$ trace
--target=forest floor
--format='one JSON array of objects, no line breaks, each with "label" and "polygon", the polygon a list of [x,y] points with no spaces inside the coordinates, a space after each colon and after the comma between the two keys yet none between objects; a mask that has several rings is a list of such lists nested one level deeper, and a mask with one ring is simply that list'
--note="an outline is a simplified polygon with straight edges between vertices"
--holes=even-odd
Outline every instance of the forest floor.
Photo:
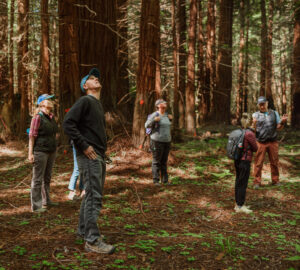
[{"label": "forest floor", "polygon": [[83,240],[76,238],[76,231],[80,201],[67,201],[67,188],[73,165],[71,148],[60,147],[53,172],[51,191],[53,201],[59,202],[59,206],[54,207],[41,214],[33,214],[30,210],[30,187],[32,166],[25,161],[27,156],[27,147],[25,143],[11,142],[0,147],[0,269],[162,269],[300,269],[300,131],[287,130],[280,135],[280,160],[281,186],[270,186],[270,170],[267,158],[263,173],[263,187],[258,190],[253,190],[253,177],[249,181],[246,204],[254,211],[250,215],[234,213],[234,169],[233,162],[225,157],[226,138],[214,133],[205,139],[195,138],[179,144],[173,144],[169,162],[169,174],[172,185],[153,186],[151,178],[151,153],[130,147],[128,137],[120,138],[111,145],[108,152],[113,161],[107,168],[107,176],[105,185],[103,206],[98,223],[106,242],[116,245],[118,250],[112,255],[102,255],[85,252]]}]

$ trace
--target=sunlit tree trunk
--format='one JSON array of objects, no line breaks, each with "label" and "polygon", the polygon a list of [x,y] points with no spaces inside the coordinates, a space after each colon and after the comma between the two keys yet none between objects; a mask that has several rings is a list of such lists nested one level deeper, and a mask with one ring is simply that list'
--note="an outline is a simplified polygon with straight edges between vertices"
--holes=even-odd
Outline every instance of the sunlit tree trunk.
[{"label": "sunlit tree trunk", "polygon": [[268,38],[267,31],[266,12],[265,4],[265,0],[260,0],[261,14],[261,66],[260,85],[260,96],[265,96],[266,94],[266,77],[267,59]]},{"label": "sunlit tree trunk", "polygon": [[293,49],[292,72],[292,124],[295,128],[300,126],[300,5],[299,1],[294,0],[294,5],[295,17],[294,28]]},{"label": "sunlit tree trunk", "polygon": [[232,83],[232,34],[233,12],[233,0],[220,0],[220,14],[219,27],[218,50],[217,62],[216,77],[216,91],[214,92],[213,99],[214,108],[213,115],[213,119],[218,123],[230,123],[230,99]]},{"label": "sunlit tree trunk", "polygon": [[8,83],[8,8],[7,3],[6,1],[1,4],[0,21],[0,97],[3,101],[4,96],[9,92]]},{"label": "sunlit tree trunk", "polygon": [[141,147],[143,141],[145,136],[145,129],[144,125],[148,114],[154,111],[154,100],[160,96],[160,74],[158,65],[160,61],[159,54],[160,56],[160,9],[159,0],[154,0],[150,1],[146,0],[142,0],[141,14],[140,29],[139,50],[138,70],[137,77],[137,88],[134,112],[132,135],[133,143],[136,147]]},{"label": "sunlit tree trunk", "polygon": [[178,19],[178,25],[177,27],[178,31],[177,38],[179,46],[179,103],[178,107],[179,113],[179,128],[184,128],[185,126],[185,99],[186,77],[186,59],[187,61],[185,45],[186,47],[186,28],[187,30],[186,21],[186,0],[179,0],[177,1]]},{"label": "sunlit tree trunk", "polygon": [[51,93],[50,71],[50,65],[49,44],[49,23],[48,4],[48,0],[41,0],[41,33],[42,31],[41,40],[41,48],[40,46],[41,57],[40,62],[41,60],[41,77],[40,86],[38,90],[38,94],[49,93]]},{"label": "sunlit tree trunk", "polygon": [[246,29],[245,48],[245,66],[244,79],[243,98],[243,112],[248,112],[248,86],[249,86],[248,82],[248,78],[249,60],[249,37],[250,17],[250,5],[249,1],[251,0],[247,0],[245,1],[246,9]]},{"label": "sunlit tree trunk", "polygon": [[267,56],[266,63],[266,96],[268,100],[269,104],[269,108],[275,109],[274,105],[274,101],[272,93],[273,72],[272,63],[272,49],[273,29],[273,20],[274,2],[273,0],[269,0],[269,14],[268,23],[267,40],[268,38],[267,45],[267,49],[266,54],[267,52],[266,58]]},{"label": "sunlit tree trunk", "polygon": [[14,34],[14,27],[13,29],[14,23],[14,17],[15,9],[14,4],[15,6],[15,0],[11,0],[10,20],[10,30],[9,49],[9,56],[10,54],[9,63],[9,99],[11,104],[13,104],[14,94],[14,44],[13,40]]},{"label": "sunlit tree trunk", "polygon": [[202,110],[203,114],[203,120],[206,121],[208,120],[208,117],[211,110],[211,96],[214,90],[215,80],[215,23],[215,0],[208,0],[207,15],[207,38],[206,53],[205,76],[205,82],[203,94],[203,104],[205,104]]},{"label": "sunlit tree trunk", "polygon": [[187,133],[192,135],[196,132],[195,117],[195,56],[196,34],[197,10],[197,5],[196,0],[190,0],[190,22],[188,32],[188,45],[187,76],[186,99],[186,129]]},{"label": "sunlit tree trunk", "polygon": [[178,49],[176,21],[177,16],[176,15],[176,0],[172,0],[172,28],[173,48],[173,52],[174,72],[174,77],[173,106],[173,126],[174,128],[178,128],[179,118],[179,112],[178,108],[179,102],[178,83],[179,83],[178,76]]},{"label": "sunlit tree trunk", "polygon": [[204,122],[203,121],[203,115],[207,113],[207,105],[204,101],[205,87],[204,88],[205,83],[205,79],[204,58],[204,49],[205,43],[203,29],[203,24],[202,19],[203,21],[202,10],[202,3],[200,0],[198,3],[198,84],[197,89],[198,87],[199,106],[198,104],[199,120],[197,124]]},{"label": "sunlit tree trunk", "polygon": [[241,118],[243,108],[242,107],[243,96],[244,90],[244,58],[245,38],[244,34],[245,28],[245,2],[244,0],[240,0],[240,6],[239,10],[240,14],[240,31],[239,58],[238,79],[238,85],[236,101],[236,117],[238,121],[239,122]]},{"label": "sunlit tree trunk", "polygon": [[28,111],[29,113],[28,102],[28,82],[29,84],[27,67],[28,61],[28,20],[29,4],[29,0],[18,0],[18,11],[19,15],[18,20],[18,32],[20,39],[18,46],[18,84],[19,92],[21,95],[20,118],[19,129],[19,136],[21,137],[25,136],[26,132],[26,128],[28,127],[29,123],[29,116]]}]

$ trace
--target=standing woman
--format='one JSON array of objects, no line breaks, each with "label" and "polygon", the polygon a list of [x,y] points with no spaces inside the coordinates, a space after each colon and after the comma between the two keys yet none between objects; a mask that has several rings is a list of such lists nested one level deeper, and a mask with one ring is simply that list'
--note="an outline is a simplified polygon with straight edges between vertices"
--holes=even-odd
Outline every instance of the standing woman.
[{"label": "standing woman", "polygon": [[152,113],[148,119],[145,124],[145,128],[151,128],[152,130],[150,137],[150,146],[153,155],[152,168],[153,182],[155,185],[159,185],[160,178],[162,183],[166,184],[168,183],[167,162],[170,149],[171,139],[171,125],[172,115],[166,114],[167,102],[162,99],[160,99],[155,102],[156,112]]},{"label": "standing woman", "polygon": [[38,107],[31,122],[29,137],[29,149],[28,158],[31,163],[33,163],[33,173],[31,185],[31,208],[33,212],[42,212],[46,211],[47,206],[56,205],[50,199],[50,185],[52,170],[56,154],[56,141],[57,125],[55,121],[54,116],[51,112],[53,109],[53,102],[50,100],[55,96],[53,95],[44,94],[38,97],[37,103]]}]

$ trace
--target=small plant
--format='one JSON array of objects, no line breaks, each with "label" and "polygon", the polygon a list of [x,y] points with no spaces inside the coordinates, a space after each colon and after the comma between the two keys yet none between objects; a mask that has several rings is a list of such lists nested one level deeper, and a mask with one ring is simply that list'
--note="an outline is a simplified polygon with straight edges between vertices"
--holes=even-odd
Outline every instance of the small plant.
[{"label": "small plant", "polygon": [[13,252],[14,252],[19,255],[21,256],[25,254],[26,253],[26,249],[25,248],[20,246],[16,246],[13,250]]},{"label": "small plant", "polygon": [[162,247],[161,250],[168,253],[172,253],[170,252],[176,248],[173,246],[169,246],[167,247]]},{"label": "small plant", "polygon": [[157,247],[157,243],[153,240],[138,240],[135,245],[130,246],[133,247],[135,247],[141,249],[145,252],[148,253],[156,251],[155,250],[156,245]]}]

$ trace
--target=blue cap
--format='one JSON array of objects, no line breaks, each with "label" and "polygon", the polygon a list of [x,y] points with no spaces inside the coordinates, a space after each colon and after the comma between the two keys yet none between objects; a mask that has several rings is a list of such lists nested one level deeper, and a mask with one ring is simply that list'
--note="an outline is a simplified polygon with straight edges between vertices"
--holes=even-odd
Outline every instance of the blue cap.
[{"label": "blue cap", "polygon": [[89,74],[82,78],[80,85],[82,92],[86,93],[85,92],[85,90],[83,86],[91,75],[92,75],[98,78],[99,80],[100,78],[100,73],[98,69],[96,68],[92,68],[89,73]]},{"label": "blue cap", "polygon": [[53,98],[55,96],[53,95],[44,94],[40,96],[39,96],[37,101],[37,105],[39,105],[42,101]]},{"label": "blue cap", "polygon": [[266,97],[262,96],[261,95],[258,99],[257,104],[266,103],[267,101]]}]

